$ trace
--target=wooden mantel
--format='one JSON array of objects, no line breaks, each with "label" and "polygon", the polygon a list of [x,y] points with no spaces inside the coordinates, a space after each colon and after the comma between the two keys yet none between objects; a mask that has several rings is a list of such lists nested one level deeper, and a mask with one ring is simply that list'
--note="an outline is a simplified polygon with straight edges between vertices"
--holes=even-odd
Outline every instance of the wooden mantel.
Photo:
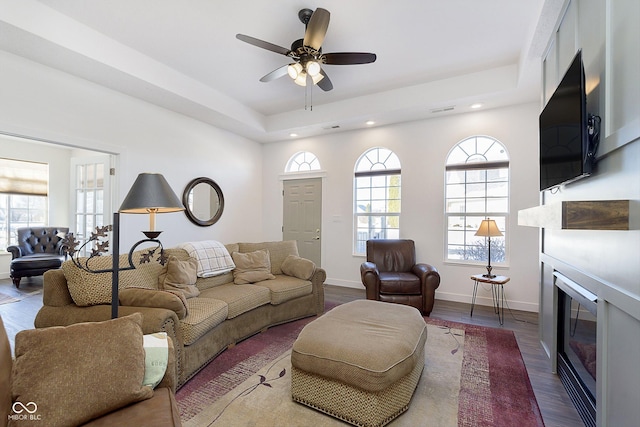
[{"label": "wooden mantel", "polygon": [[555,229],[582,230],[631,230],[630,212],[631,200],[599,200],[597,201],[561,201],[518,211],[518,225]]}]

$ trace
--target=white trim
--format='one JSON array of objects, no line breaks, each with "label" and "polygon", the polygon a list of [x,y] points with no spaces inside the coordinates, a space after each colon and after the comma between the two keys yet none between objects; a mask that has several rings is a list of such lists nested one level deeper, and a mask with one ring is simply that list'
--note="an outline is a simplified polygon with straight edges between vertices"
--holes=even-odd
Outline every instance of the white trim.
[{"label": "white trim", "polygon": [[315,171],[292,172],[280,174],[278,177],[280,181],[288,180],[292,180],[314,178],[326,178],[327,174],[326,170],[313,170]]}]

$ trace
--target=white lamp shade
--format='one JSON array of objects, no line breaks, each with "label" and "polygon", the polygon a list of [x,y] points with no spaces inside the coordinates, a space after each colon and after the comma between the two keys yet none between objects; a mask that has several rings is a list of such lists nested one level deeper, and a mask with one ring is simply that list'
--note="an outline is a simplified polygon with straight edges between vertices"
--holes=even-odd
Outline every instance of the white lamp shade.
[{"label": "white lamp shade", "polygon": [[306,64],[306,72],[312,77],[313,77],[319,74],[321,70],[320,64],[316,61],[308,61]]},{"label": "white lamp shade", "polygon": [[293,63],[288,65],[287,70],[288,75],[293,79],[297,79],[300,74],[303,70],[302,64],[298,63]]},{"label": "white lamp shade", "polygon": [[481,223],[475,235],[475,236],[488,237],[494,237],[503,236],[503,233],[499,229],[495,221],[496,220],[484,219]]}]

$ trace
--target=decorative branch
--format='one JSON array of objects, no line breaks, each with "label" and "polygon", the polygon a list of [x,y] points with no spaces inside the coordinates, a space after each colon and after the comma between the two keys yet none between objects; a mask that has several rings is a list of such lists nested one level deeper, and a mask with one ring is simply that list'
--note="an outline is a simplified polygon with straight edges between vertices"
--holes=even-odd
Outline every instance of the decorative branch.
[{"label": "decorative branch", "polygon": [[[73,233],[67,233],[62,242],[62,251],[64,255],[68,255],[75,266],[85,271],[93,273],[100,273],[113,272],[112,269],[92,269],[89,264],[91,259],[101,256],[109,252],[109,235],[113,230],[112,225],[97,226],[95,232],[92,232],[90,238],[81,245],[79,240],[75,237]],[[136,268],[133,262],[133,254],[137,247],[142,244],[148,242],[155,243],[155,246],[142,253],[139,261],[139,265],[153,261],[158,252],[157,258],[155,260],[164,266],[169,258],[165,255],[162,243],[157,239],[148,238],[139,241],[133,245],[128,254],[128,266],[118,268],[120,271],[131,270]],[[88,245],[92,245],[89,257],[80,257],[80,254],[84,253]],[[112,256],[119,256],[119,254],[115,254]]]}]

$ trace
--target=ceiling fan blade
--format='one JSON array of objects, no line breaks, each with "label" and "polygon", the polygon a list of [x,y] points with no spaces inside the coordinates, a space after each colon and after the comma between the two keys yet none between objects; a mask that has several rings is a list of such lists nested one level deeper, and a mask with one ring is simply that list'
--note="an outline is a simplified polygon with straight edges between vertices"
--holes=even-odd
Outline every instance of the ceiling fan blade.
[{"label": "ceiling fan blade", "polygon": [[333,89],[333,85],[327,74],[322,69],[320,73],[325,77],[317,83],[317,86],[321,88],[324,91],[329,91]]},{"label": "ceiling fan blade", "polygon": [[240,40],[255,46],[277,53],[287,56],[291,53],[290,49],[285,48],[262,40],[249,36],[242,34],[236,34],[236,38]]},{"label": "ceiling fan blade", "polygon": [[322,61],[326,64],[331,65],[341,65],[364,64],[375,62],[377,58],[376,54],[372,53],[343,52],[342,52],[337,53],[328,53],[323,55],[324,60]]},{"label": "ceiling fan blade", "polygon": [[308,23],[304,38],[304,46],[309,46],[316,50],[320,50],[328,28],[330,17],[330,13],[328,10],[321,8],[317,8],[313,13]]},{"label": "ceiling fan blade", "polygon": [[284,76],[287,75],[287,70],[288,64],[282,66],[267,74],[260,79],[261,82],[269,82]]}]

